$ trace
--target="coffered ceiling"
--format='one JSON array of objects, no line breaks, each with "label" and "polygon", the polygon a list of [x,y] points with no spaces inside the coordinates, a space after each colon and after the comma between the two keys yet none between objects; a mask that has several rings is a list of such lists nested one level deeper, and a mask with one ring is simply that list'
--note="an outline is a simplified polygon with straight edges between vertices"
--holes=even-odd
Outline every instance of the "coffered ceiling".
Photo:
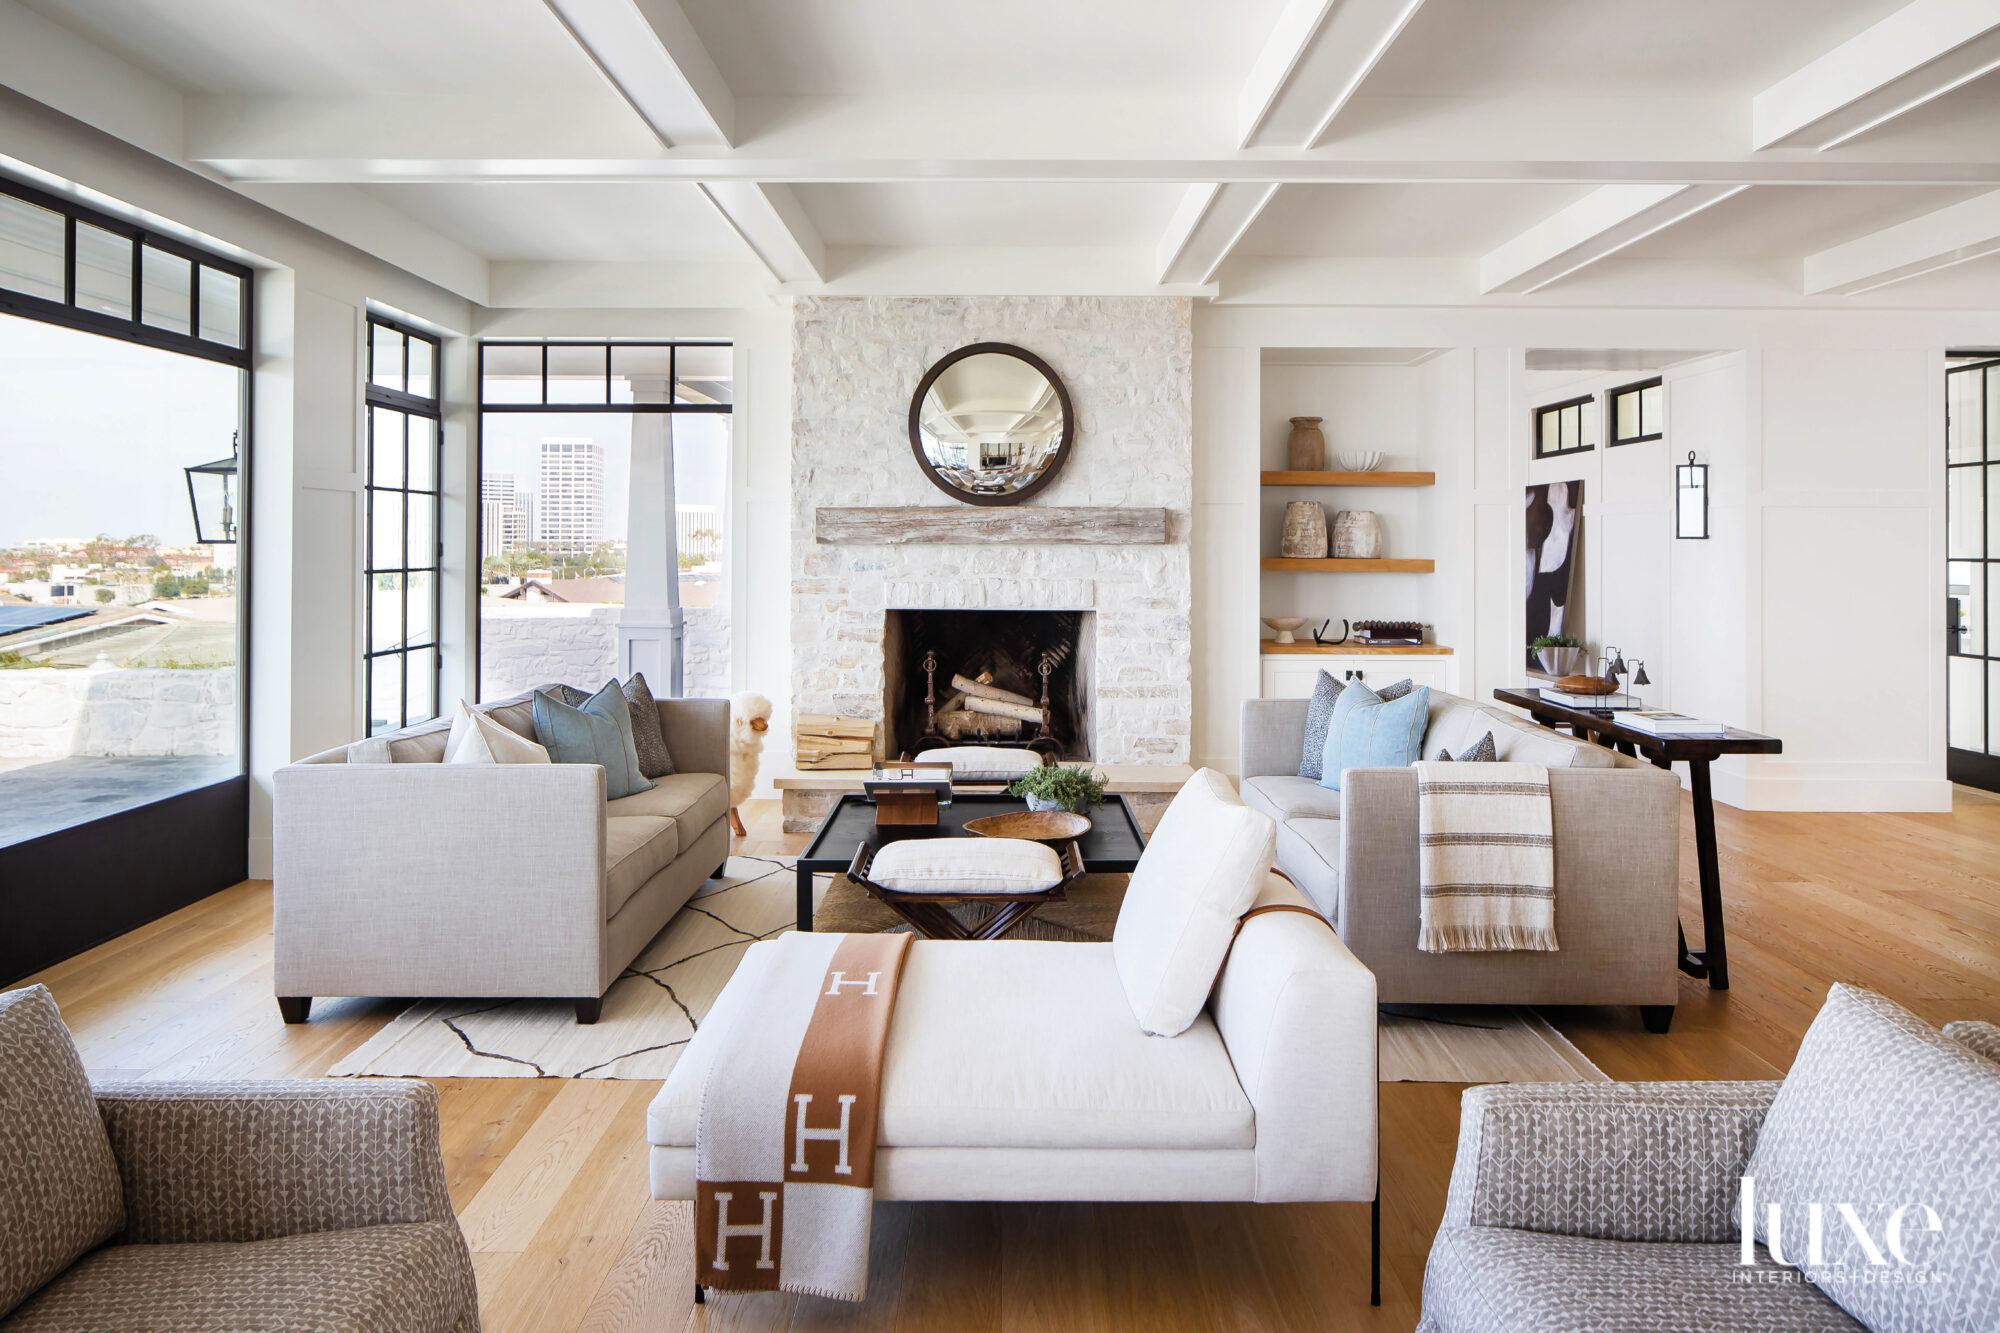
[{"label": "coffered ceiling", "polygon": [[1781,304],[1993,304],[2000,287],[2000,0],[1057,0],[972,4],[904,0],[0,0],[0,83],[488,304],[565,301],[579,282],[600,300],[672,305],[810,291],[1184,293],[1216,300],[1338,300],[1366,270],[1370,299],[1536,304],[1638,300],[1697,270],[1710,298]]}]

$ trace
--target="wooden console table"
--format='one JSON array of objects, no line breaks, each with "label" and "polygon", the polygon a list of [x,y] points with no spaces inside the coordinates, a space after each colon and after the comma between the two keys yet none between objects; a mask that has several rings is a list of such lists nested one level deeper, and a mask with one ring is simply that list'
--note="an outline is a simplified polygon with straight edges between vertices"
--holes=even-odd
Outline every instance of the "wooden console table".
[{"label": "wooden console table", "polygon": [[1710,760],[1731,754],[1775,754],[1783,751],[1780,739],[1729,727],[1723,736],[1659,736],[1594,715],[1586,709],[1559,703],[1530,690],[1505,688],[1494,690],[1496,700],[1526,710],[1536,722],[1551,728],[1568,727],[1574,735],[1670,770],[1675,761],[1689,764],[1703,920],[1704,948],[1700,952],[1688,949],[1683,929],[1680,942],[1680,968],[1693,977],[1706,977],[1712,989],[1728,989],[1727,951],[1721,901],[1719,867],[1709,769]]}]

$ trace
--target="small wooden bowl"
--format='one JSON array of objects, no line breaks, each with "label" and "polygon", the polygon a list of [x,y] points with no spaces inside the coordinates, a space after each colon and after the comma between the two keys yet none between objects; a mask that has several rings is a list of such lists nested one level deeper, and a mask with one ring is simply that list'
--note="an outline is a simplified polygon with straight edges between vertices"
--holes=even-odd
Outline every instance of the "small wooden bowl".
[{"label": "small wooden bowl", "polygon": [[1585,675],[1565,676],[1556,682],[1555,688],[1565,693],[1579,695],[1602,695],[1612,692],[1604,678]]},{"label": "small wooden bowl", "polygon": [[983,836],[999,838],[1012,838],[1053,843],[1060,843],[1080,837],[1092,827],[1090,819],[1080,814],[1057,810],[1053,811],[1023,811],[969,820],[963,826],[967,831]]}]

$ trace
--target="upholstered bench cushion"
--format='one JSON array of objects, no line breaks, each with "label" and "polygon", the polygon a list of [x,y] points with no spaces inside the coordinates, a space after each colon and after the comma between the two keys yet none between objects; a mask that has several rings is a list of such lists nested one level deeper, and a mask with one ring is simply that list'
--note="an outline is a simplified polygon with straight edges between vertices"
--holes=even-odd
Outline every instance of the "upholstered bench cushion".
[{"label": "upholstered bench cushion", "polygon": [[[1737,1243],[1712,1244],[1602,1240],[1507,1229],[1446,1226],[1433,1242],[1424,1280],[1420,1333],[1520,1333],[1524,1330],[1590,1330],[1594,1333],[1671,1333],[1676,1330],[1756,1330],[1760,1333],[1860,1333],[1863,1327],[1806,1281],[1744,1281]],[[1761,1274],[1781,1272],[1763,1259]]]},{"label": "upholstered bench cushion", "polygon": [[1017,748],[986,746],[958,746],[925,750],[916,756],[915,763],[948,763],[952,766],[954,782],[978,782],[987,781],[1012,782],[1042,766],[1042,757],[1034,751]]},{"label": "upholstered bench cushion", "polygon": [[884,888],[904,893],[1023,894],[1044,892],[1062,882],[1062,863],[1054,850],[1045,844],[1019,839],[963,837],[910,838],[885,845],[875,853],[866,877]]},{"label": "upholstered bench cushion", "polygon": [[[900,987],[885,1060],[879,1138],[881,1146],[1058,1149],[1222,1149],[1254,1146],[1253,1113],[1214,1023],[1206,1013],[1172,1042],[1145,1036],[1134,1023],[1107,944],[1010,940],[983,942],[918,940],[912,945]],[[744,1003],[760,983],[771,945],[751,946],[647,1114],[648,1141],[658,1147],[691,1147],[699,1098],[715,1052],[708,1034],[728,1032],[726,1007]]]},{"label": "upholstered bench cushion", "polygon": [[476,1304],[471,1272],[463,1260],[464,1244],[455,1221],[377,1225],[243,1243],[110,1245],[93,1252],[39,1292],[1,1325],[9,1333],[90,1333],[148,1329],[283,1330],[290,1333],[454,1333],[467,1327]]}]

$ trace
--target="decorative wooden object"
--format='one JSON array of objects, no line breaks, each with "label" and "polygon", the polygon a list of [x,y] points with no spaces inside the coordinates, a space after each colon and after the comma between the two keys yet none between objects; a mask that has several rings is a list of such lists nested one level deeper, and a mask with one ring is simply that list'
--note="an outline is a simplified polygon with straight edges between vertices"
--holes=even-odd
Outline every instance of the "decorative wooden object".
[{"label": "decorative wooden object", "polygon": [[[867,842],[860,843],[846,873],[870,897],[879,900],[911,924],[921,936],[934,939],[968,939],[987,940],[999,938],[1046,902],[1065,900],[1067,889],[1083,877],[1085,870],[1078,844],[1073,840],[1059,851],[1064,878],[1051,889],[1031,894],[924,893],[907,895],[878,885],[866,878],[876,849]],[[950,904],[987,903],[997,906],[992,916],[969,928],[948,911]]]},{"label": "decorative wooden object", "polygon": [[1030,506],[999,509],[974,509],[938,506],[915,506],[888,508],[820,508],[815,511],[815,539],[820,544],[867,545],[1138,545],[1167,544],[1170,539],[1169,513],[1165,508],[1057,507]]},{"label": "decorative wooden object", "polygon": [[1078,813],[1056,810],[1052,811],[1029,811],[990,816],[967,821],[963,827],[969,832],[992,838],[1012,838],[1060,844],[1082,836],[1092,827],[1089,818]]},{"label": "decorative wooden object", "polygon": [[937,794],[930,789],[903,792],[875,792],[874,799],[876,810],[876,823],[878,827],[934,826],[939,822],[939,806]]},{"label": "decorative wooden object", "polygon": [[1269,571],[1309,572],[1380,572],[1429,573],[1434,571],[1434,561],[1430,559],[1399,559],[1383,558],[1370,560],[1325,558],[1313,559],[1278,557],[1263,557],[1260,567]]},{"label": "decorative wooden object", "polygon": [[1028,697],[991,684],[990,672],[975,680],[956,673],[952,678],[952,687],[967,696],[1011,703],[1023,706],[1032,706],[1035,701]]},{"label": "decorative wooden object", "polygon": [[1429,486],[1435,484],[1435,473],[1427,471],[1365,471],[1270,470],[1260,473],[1261,486]]},{"label": "decorative wooden object", "polygon": [[1291,470],[1312,471],[1324,469],[1326,465],[1326,441],[1320,426],[1323,418],[1314,416],[1290,417],[1292,429],[1288,444],[1288,463]]},{"label": "decorative wooden object", "polygon": [[797,767],[806,770],[868,769],[874,766],[873,752],[876,723],[874,719],[841,717],[833,715],[801,714],[796,718],[795,737],[795,756]]},{"label": "decorative wooden object", "polygon": [[1281,551],[1283,557],[1291,559],[1324,559],[1328,553],[1328,531],[1324,508],[1316,501],[1293,501],[1286,505]]},{"label": "decorative wooden object", "polygon": [[1566,693],[1588,696],[1598,696],[1619,693],[1616,677],[1608,674],[1604,677],[1583,674],[1566,676],[1556,682],[1554,688]]},{"label": "decorative wooden object", "polygon": [[1382,532],[1379,518],[1375,512],[1364,510],[1343,510],[1338,513],[1333,525],[1331,552],[1332,558],[1373,560],[1379,558],[1382,552]]}]

